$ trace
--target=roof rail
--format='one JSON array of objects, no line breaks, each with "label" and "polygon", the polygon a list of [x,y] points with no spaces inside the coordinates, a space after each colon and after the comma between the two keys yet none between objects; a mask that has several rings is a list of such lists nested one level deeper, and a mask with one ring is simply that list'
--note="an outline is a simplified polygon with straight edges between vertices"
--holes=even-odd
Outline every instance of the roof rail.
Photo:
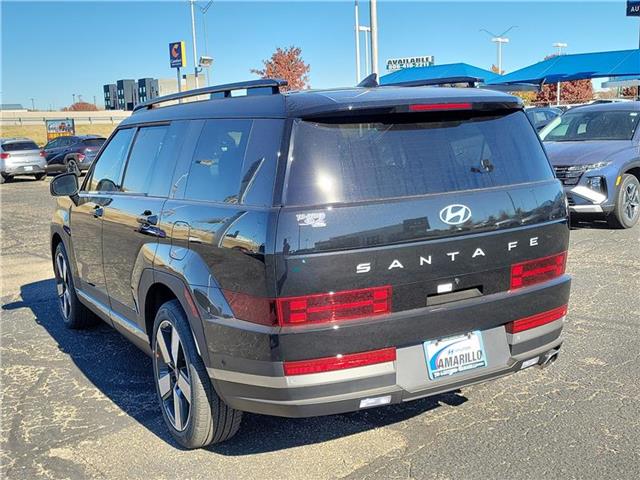
[{"label": "roof rail", "polygon": [[226,97],[232,97],[231,92],[236,90],[264,88],[272,88],[272,94],[276,94],[280,93],[280,88],[286,86],[287,82],[281,79],[259,79],[250,81],[233,83],[206,87],[176,93],[154,98],[145,102],[136,105],[132,111],[135,112],[144,109],[150,109],[157,104],[201,95],[221,93]]}]

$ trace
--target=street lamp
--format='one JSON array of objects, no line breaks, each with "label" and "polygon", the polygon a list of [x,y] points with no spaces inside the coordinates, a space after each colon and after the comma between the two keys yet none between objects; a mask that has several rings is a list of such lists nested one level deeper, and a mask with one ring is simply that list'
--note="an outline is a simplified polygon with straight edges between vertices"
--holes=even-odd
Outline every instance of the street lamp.
[{"label": "street lamp", "polygon": [[509,43],[509,39],[505,36],[508,32],[517,27],[518,26],[512,26],[500,34],[495,34],[485,29],[481,29],[479,30],[488,34],[492,37],[491,40],[492,42],[496,43],[497,49],[497,63],[498,73],[502,75],[502,45],[508,43]]},{"label": "street lamp", "polygon": [[[568,47],[568,43],[559,42],[557,42],[551,45],[559,50],[557,52],[558,56],[562,55],[562,49]],[[561,86],[561,82],[559,80],[557,83],[557,96],[556,105],[560,105]]]}]

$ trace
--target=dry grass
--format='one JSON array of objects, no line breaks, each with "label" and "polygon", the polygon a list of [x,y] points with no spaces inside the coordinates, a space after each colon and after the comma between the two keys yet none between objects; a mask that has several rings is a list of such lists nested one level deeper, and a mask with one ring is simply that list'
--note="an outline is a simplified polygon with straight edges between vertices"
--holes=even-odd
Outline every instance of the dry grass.
[{"label": "dry grass", "polygon": [[[47,142],[46,137],[46,130],[44,125],[35,125],[15,126],[0,126],[0,137],[26,137],[35,141],[38,145],[42,146]],[[80,135],[87,134],[92,134],[101,135],[107,137],[116,128],[117,124],[98,124],[88,125],[76,125],[76,134]]]}]

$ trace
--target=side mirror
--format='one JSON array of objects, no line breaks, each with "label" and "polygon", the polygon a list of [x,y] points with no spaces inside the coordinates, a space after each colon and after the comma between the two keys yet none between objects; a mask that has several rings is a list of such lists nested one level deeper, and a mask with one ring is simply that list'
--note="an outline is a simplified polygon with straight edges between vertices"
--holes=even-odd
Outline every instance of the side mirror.
[{"label": "side mirror", "polygon": [[70,197],[75,196],[78,194],[79,189],[77,176],[73,173],[65,173],[57,176],[50,182],[50,192],[53,197],[62,197],[66,196]]}]

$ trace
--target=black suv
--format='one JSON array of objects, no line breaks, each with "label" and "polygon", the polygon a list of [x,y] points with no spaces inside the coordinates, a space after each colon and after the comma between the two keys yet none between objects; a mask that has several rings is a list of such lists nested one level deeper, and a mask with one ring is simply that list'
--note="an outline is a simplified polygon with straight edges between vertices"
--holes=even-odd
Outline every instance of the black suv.
[{"label": "black suv", "polygon": [[[336,414],[420,398],[552,362],[558,355],[571,282],[565,271],[569,233],[565,196],[518,98],[486,90],[394,86],[280,93],[281,81],[259,80],[170,95],[139,105],[108,139],[79,189],[75,175],[60,175],[51,184],[52,195],[60,196],[51,228],[51,247],[62,317],[68,327],[80,329],[100,317],[152,356],[157,393],[166,424],[175,438],[185,447],[199,447],[231,438],[239,428],[242,411],[290,417]],[[176,100],[189,96],[206,100],[178,104]]]}]

